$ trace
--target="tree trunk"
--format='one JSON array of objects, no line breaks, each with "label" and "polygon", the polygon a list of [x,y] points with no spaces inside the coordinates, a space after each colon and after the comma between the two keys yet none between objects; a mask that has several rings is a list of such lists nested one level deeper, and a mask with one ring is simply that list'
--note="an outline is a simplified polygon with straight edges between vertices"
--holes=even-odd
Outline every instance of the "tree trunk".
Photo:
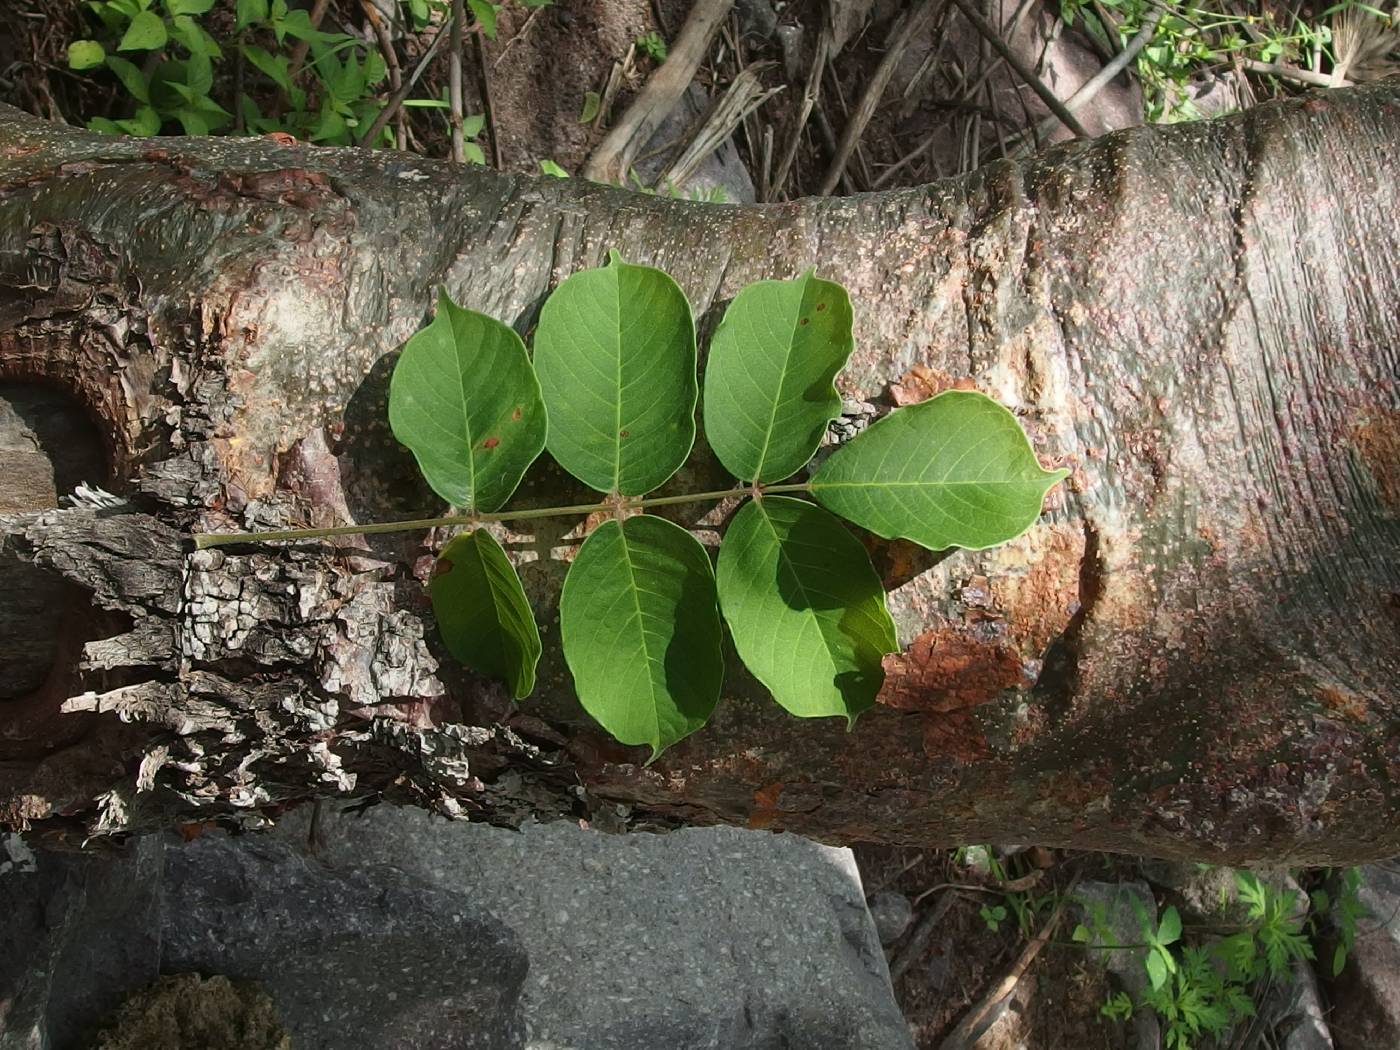
[{"label": "tree trunk", "polygon": [[[613,828],[720,822],[792,831],[824,840],[922,844],[1020,840],[1217,861],[1348,862],[1400,853],[1397,683],[1400,679],[1400,191],[1391,169],[1400,138],[1400,87],[1391,85],[1260,108],[1220,122],[1128,131],[914,190],[766,207],[704,206],[634,195],[575,180],[513,178],[396,153],[290,147],[263,140],[110,138],[0,110],[0,624],[6,635],[0,706],[0,819],[62,841],[212,818],[257,824],[300,799],[380,797],[501,823],[566,815]],[[902,638],[878,706],[855,725],[787,717],[733,662],[714,721],[644,769],[645,750],[616,746],[577,708],[557,645],[556,597],[582,521],[540,522],[510,535],[547,647],[536,695],[519,705],[443,658],[422,587],[434,537],[417,534],[192,552],[190,531],[363,522],[438,511],[385,422],[392,349],[422,324],[436,287],[526,331],[551,286],[612,248],[675,274],[706,330],[743,284],[816,267],[851,288],[858,346],[843,380],[848,424],[956,382],[972,383],[1018,412],[1044,462],[1073,470],[1034,529],[999,550],[934,554],[872,540]],[[555,468],[539,466],[518,499],[525,504],[575,503],[585,496]],[[667,490],[720,487],[718,468],[702,453]],[[59,500],[80,481],[103,485],[126,501]],[[726,508],[692,507],[675,518],[713,529]]]}]

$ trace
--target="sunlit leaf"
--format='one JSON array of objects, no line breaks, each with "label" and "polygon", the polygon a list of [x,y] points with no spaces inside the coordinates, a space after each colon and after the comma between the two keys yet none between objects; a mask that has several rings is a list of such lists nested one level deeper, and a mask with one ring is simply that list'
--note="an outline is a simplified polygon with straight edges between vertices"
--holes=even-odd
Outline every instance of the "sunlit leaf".
[{"label": "sunlit leaf", "polygon": [[896,630],[885,605],[883,588],[863,546],[833,516],[810,502],[777,496],[746,502],[729,523],[721,546],[716,573],[721,606],[740,658],[786,710],[799,717],[844,716],[849,722],[873,704],[883,681],[882,656],[897,649]]},{"label": "sunlit leaf", "polygon": [[550,421],[548,449],[564,468],[595,490],[639,496],[660,485],[682,465],[694,442],[694,410],[697,398],[695,334],[688,301],[673,280],[661,270],[622,262],[614,251],[607,266],[576,273],[561,284],[544,304],[534,339],[534,360]]},{"label": "sunlit leaf", "polygon": [[118,45],[118,51],[143,50],[157,50],[166,44],[168,37],[165,24],[161,17],[153,11],[146,10],[140,12],[133,17]]},{"label": "sunlit leaf", "polygon": [[711,342],[705,376],[704,421],[706,438],[724,467],[744,481],[776,482],[791,475],[805,465],[819,445],[828,423],[840,413],[841,401],[832,382],[853,351],[852,313],[848,297],[841,285],[820,279],[811,272],[794,280],[755,282],[742,289],[730,304]]},{"label": "sunlit leaf", "polygon": [[651,746],[652,758],[705,723],[718,702],[723,673],[720,623],[713,572],[706,551],[690,533],[665,519],[645,515],[603,523],[587,537],[568,572],[560,601],[560,624],[564,655],[572,673],[577,694],[585,710],[622,744]]},{"label": "sunlit leaf", "polygon": [[1020,424],[1007,409],[976,391],[948,391],[924,402],[895,410],[832,454],[814,474],[810,490],[827,508],[885,538],[905,538],[935,550],[953,547],[984,549],[1017,537],[1038,518],[1045,493],[1069,472],[1042,470]]},{"label": "sunlit leaf", "polygon": [[446,501],[464,509],[488,512],[502,507],[543,447],[547,422],[537,383],[522,341],[512,328],[484,315],[457,306],[443,291],[434,321],[407,341],[390,382],[389,417],[394,435],[412,451],[429,485]]}]

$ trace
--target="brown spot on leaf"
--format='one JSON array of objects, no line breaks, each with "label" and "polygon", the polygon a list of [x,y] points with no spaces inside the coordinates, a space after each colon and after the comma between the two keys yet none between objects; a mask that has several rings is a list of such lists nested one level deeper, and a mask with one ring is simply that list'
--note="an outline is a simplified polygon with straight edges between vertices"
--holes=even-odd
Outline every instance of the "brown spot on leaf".
[{"label": "brown spot on leaf", "polygon": [[625,429],[619,430],[619,438],[626,438],[630,436],[630,432]]},{"label": "brown spot on leaf", "polygon": [[433,569],[433,576],[435,577],[443,575],[453,570],[454,564],[450,559],[444,557],[437,559]]},{"label": "brown spot on leaf", "polygon": [[500,438],[492,436],[485,439],[482,444],[484,449],[489,450],[498,446],[500,442]]},{"label": "brown spot on leaf", "polygon": [[521,419],[523,414],[521,406],[516,406],[513,411],[511,417],[512,421],[517,421]]},{"label": "brown spot on leaf", "polygon": [[823,312],[826,308],[827,303],[821,302],[823,303],[817,303],[815,307],[815,312]]},{"label": "brown spot on leaf", "polygon": [[809,324],[810,318],[806,317],[802,317],[799,322],[800,326],[805,326]]}]

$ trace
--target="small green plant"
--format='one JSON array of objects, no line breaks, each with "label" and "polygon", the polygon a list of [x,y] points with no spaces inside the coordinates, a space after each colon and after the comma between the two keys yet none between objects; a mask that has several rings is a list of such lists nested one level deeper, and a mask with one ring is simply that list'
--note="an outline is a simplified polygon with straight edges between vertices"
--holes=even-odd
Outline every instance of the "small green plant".
[{"label": "small green plant", "polygon": [[665,39],[658,31],[653,30],[637,37],[635,43],[638,49],[659,64],[665,61],[668,51]]},{"label": "small green plant", "polygon": [[1008,914],[1005,907],[998,905],[993,906],[983,905],[978,911],[987,928],[992,932],[997,932],[1001,923],[1005,921]]},{"label": "small green plant", "polygon": [[[608,265],[569,276],[544,303],[534,335],[533,361],[513,328],[440,297],[435,319],[405,344],[390,383],[389,421],[434,491],[466,513],[433,521],[263,533],[262,539],[285,539],[455,524],[471,526],[442,550],[429,588],[446,649],[475,670],[502,680],[516,699],[531,693],[542,644],[524,588],[486,522],[588,514],[607,515],[584,539],[567,572],[558,608],[563,654],[583,708],[622,744],[649,746],[652,758],[705,724],[718,703],[724,671],[723,622],[742,661],[784,709],[799,717],[841,717],[849,725],[874,703],[884,677],[882,658],[898,646],[881,582],[864,547],[837,518],[935,550],[992,547],[1023,533],[1039,515],[1044,494],[1067,473],[1042,469],[1013,414],[982,394],[957,390],[891,412],[826,457],[805,480],[791,480],[808,466],[842,403],[832,382],[853,350],[852,306],[843,286],[808,273],[790,280],[759,281],[738,291],[711,339],[704,378],[704,427],[712,452],[740,484],[727,490],[654,496],[688,458],[695,440],[698,383],[695,327],[688,301],[669,274],[612,257]],[[502,511],[529,467],[545,447],[560,466],[603,497],[594,504]],[[742,499],[725,531],[716,563],[690,532],[648,508]],[[197,536],[200,547],[260,536]]]},{"label": "small green plant", "polygon": [[[1156,917],[1134,896],[1128,898],[1139,925],[1141,945],[1116,945],[1103,901],[1084,901],[1088,922],[1075,927],[1072,940],[1097,949],[1145,948],[1144,966],[1149,985],[1136,1006],[1125,992],[1119,992],[1101,1004],[1100,1015],[1113,1020],[1127,1019],[1137,1007],[1154,1011],[1162,1025],[1164,1044],[1171,1050],[1192,1050],[1202,1038],[1217,1039],[1238,1022],[1254,1015],[1254,991],[1265,982],[1287,980],[1294,962],[1314,958],[1314,947],[1304,931],[1305,919],[1297,914],[1298,895],[1295,891],[1271,887],[1249,871],[1234,871],[1232,877],[1244,915],[1240,928],[1225,936],[1193,936],[1189,944],[1177,909],[1169,907]],[[1314,893],[1315,913],[1330,913],[1340,941],[1334,960],[1334,974],[1340,970],[1362,909],[1354,894],[1360,878],[1353,868],[1343,876],[1338,902],[1331,902],[1324,891]],[[1341,904],[1348,897],[1355,903]]]},{"label": "small green plant", "polygon": [[1310,923],[1315,935],[1321,932],[1318,928],[1320,918],[1329,919],[1337,940],[1331,960],[1331,976],[1337,977],[1345,966],[1346,960],[1354,945],[1358,920],[1367,914],[1367,910],[1360,900],[1359,893],[1361,874],[1359,867],[1351,867],[1342,872],[1335,901],[1323,886],[1311,893],[1312,911]]},{"label": "small green plant", "polygon": [[[307,11],[290,8],[285,0],[237,0],[232,47],[253,73],[264,76],[265,98],[276,88],[286,110],[266,115],[257,100],[258,86],[252,83],[234,102],[248,133],[286,132],[311,141],[350,145],[355,128],[371,120],[383,103],[371,91],[387,74],[382,56],[349,34],[323,32],[312,26]],[[177,123],[186,135],[205,135],[231,125],[235,115],[212,97],[215,63],[225,57],[225,50],[198,21],[214,6],[214,0],[89,0],[87,6],[104,28],[102,39],[77,40],[69,46],[69,65],[76,70],[109,69],[136,107],[132,116],[114,120],[94,116],[88,126],[96,130],[140,136],[158,135],[169,123]],[[292,77],[288,41],[307,43],[310,57],[305,67],[315,84],[310,92]],[[125,56],[144,57],[140,66]]]},{"label": "small green plant", "polygon": [[1099,1010],[1100,1016],[1110,1020],[1124,1021],[1130,1018],[1134,1011],[1133,1003],[1127,993],[1121,991],[1107,998]]},{"label": "small green plant", "polygon": [[1146,116],[1149,121],[1172,121],[1194,119],[1200,115],[1190,100],[1187,83],[1198,74],[1230,66],[1238,60],[1250,60],[1265,64],[1294,63],[1310,65],[1314,54],[1334,62],[1332,24],[1324,20],[1349,10],[1368,12],[1388,22],[1388,17],[1374,6],[1355,0],[1344,0],[1323,10],[1312,22],[1293,11],[1285,17],[1282,9],[1250,11],[1248,7],[1201,0],[1195,2],[1163,4],[1155,0],[1061,0],[1060,13],[1067,25],[1079,25],[1107,46],[1119,50],[1154,17],[1158,18],[1149,41],[1137,55],[1136,70],[1143,87]]}]

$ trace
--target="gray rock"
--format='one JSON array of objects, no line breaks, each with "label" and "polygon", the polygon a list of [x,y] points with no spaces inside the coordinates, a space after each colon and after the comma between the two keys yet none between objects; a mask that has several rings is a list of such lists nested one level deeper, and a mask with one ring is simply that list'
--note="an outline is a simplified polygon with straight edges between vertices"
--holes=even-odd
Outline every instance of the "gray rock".
[{"label": "gray rock", "polygon": [[1300,960],[1294,966],[1294,980],[1288,993],[1282,1013],[1286,1020],[1282,1027],[1287,1032],[1282,1050],[1335,1050],[1325,1018],[1326,1011],[1321,1000],[1317,982],[1311,966]]},{"label": "gray rock", "polygon": [[[1243,923],[1248,920],[1247,906],[1241,902],[1234,869],[1221,866],[1208,866],[1161,860],[1145,860],[1142,865],[1143,874],[1153,884],[1175,892],[1181,898],[1183,919],[1192,922],[1221,925]],[[1294,902],[1289,916],[1300,922],[1306,919],[1310,906],[1309,897],[1286,868],[1260,868],[1252,872],[1269,891],[1293,894]]]},{"label": "gray rock", "polygon": [[88,1032],[119,1004],[131,988],[156,979],[159,967],[158,918],[161,853],[159,843],[146,838],[117,854],[84,855],[31,852],[15,835],[6,844],[4,865],[0,867],[0,1050],[66,1050],[83,1042]]},{"label": "gray rock", "polygon": [[[892,995],[886,967],[851,854],[791,836],[727,828],[689,829],[661,835],[605,835],[560,822],[513,831],[442,820],[424,812],[380,806],[359,814],[321,812],[319,856],[338,869],[383,862],[395,865],[423,884],[462,889],[518,932],[531,961],[522,996],[531,1050],[739,1050],[789,1046],[812,1050],[911,1050],[913,1043]],[[275,834],[304,843],[308,817],[294,812]]]},{"label": "gray rock", "polygon": [[913,911],[912,906],[908,898],[902,894],[891,891],[880,891],[869,898],[867,903],[881,944],[887,946],[891,945],[901,937],[912,921]]},{"label": "gray rock", "polygon": [[[1086,881],[1079,884],[1074,893],[1081,921],[1095,934],[1091,944],[1099,946],[1112,944],[1127,945],[1142,943],[1140,924],[1131,902],[1135,898],[1149,916],[1156,913],[1156,904],[1150,888],[1145,882],[1104,883]],[[1089,952],[1089,956],[1103,964],[1135,1002],[1139,1002],[1149,986],[1145,966],[1146,949],[1138,948],[1116,948]],[[1139,1050],[1157,1050],[1161,1045],[1160,1027],[1155,1015],[1149,1010],[1135,1010],[1131,1022],[1132,1046]],[[1101,908],[1106,930],[1098,931],[1091,916]]]},{"label": "gray rock", "polygon": [[739,15],[741,28],[745,36],[761,40],[767,40],[773,35],[777,27],[778,17],[771,0],[736,0],[735,9]]},{"label": "gray rock", "polygon": [[396,870],[363,865],[335,873],[272,840],[207,835],[167,853],[165,900],[161,923],[163,971],[193,971],[261,981],[273,996],[283,1023],[298,1050],[502,1050],[524,1046],[518,1001],[526,970],[526,957],[514,935],[459,891],[424,884]]},{"label": "gray rock", "polygon": [[1400,1046],[1400,875],[1377,865],[1362,867],[1358,895],[1370,914],[1359,922],[1356,941],[1343,970],[1330,989],[1337,1024],[1332,1034],[1338,1050],[1374,1050]]}]

